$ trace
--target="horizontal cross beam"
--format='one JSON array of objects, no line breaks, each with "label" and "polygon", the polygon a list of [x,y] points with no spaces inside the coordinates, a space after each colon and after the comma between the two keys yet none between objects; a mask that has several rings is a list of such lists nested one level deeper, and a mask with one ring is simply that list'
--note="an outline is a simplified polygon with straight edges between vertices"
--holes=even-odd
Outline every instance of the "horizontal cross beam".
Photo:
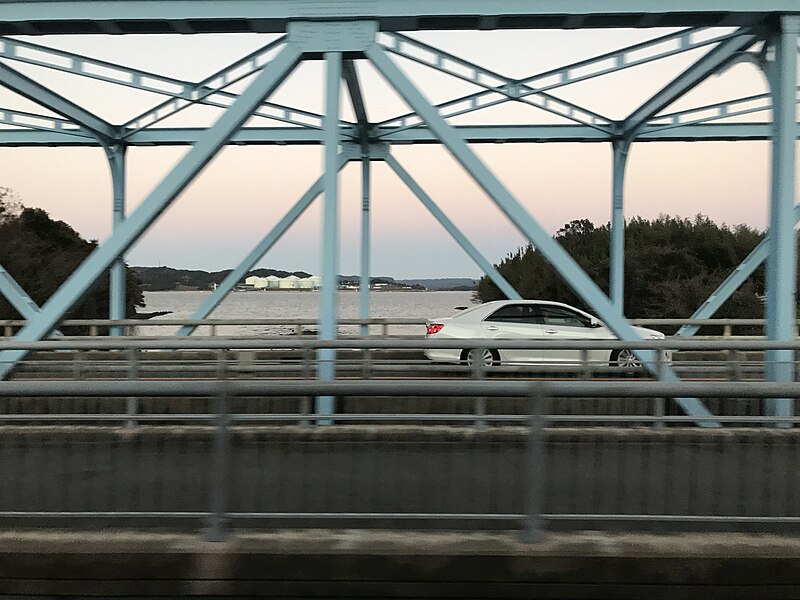
[{"label": "horizontal cross beam", "polygon": [[[562,125],[467,125],[453,126],[468,143],[539,143],[554,142],[607,143],[613,141],[613,137],[589,126],[566,124]],[[637,142],[738,141],[763,141],[771,139],[771,125],[767,123],[703,123],[683,125],[679,127],[646,126],[637,138]],[[320,145],[322,141],[321,131],[295,127],[247,127],[236,132],[226,143],[230,145]],[[0,129],[0,147],[95,147],[99,144],[94,139],[55,131],[10,129]],[[184,146],[194,144],[205,130],[200,128],[156,128],[142,130],[126,139],[126,145],[139,147],[162,146]],[[439,143],[435,135],[426,127],[412,129],[382,128],[376,131],[379,140],[392,145]],[[355,128],[342,128],[342,137],[349,143],[359,141]]]}]

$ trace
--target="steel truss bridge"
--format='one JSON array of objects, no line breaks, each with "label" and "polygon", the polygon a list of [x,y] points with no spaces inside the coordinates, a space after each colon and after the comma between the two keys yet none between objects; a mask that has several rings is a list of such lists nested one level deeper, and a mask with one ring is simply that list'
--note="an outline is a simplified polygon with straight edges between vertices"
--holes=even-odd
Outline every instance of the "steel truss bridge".
[{"label": "steel truss bridge", "polygon": [[[632,143],[719,140],[771,140],[772,175],[769,234],[691,318],[708,319],[763,261],[767,261],[767,339],[773,342],[794,341],[796,274],[795,226],[800,218],[800,207],[796,206],[797,62],[800,7],[795,0],[683,0],[657,7],[643,0],[611,0],[600,4],[586,0],[437,0],[358,0],[338,1],[290,0],[68,1],[0,1],[0,84],[60,117],[0,107],[0,146],[103,146],[113,179],[114,232],[72,275],[44,306],[38,307],[1,267],[0,289],[28,322],[14,338],[21,345],[49,337],[66,313],[111,268],[111,320],[124,318],[124,255],[225,144],[308,144],[324,146],[324,173],[242,261],[192,317],[203,320],[321,194],[323,203],[322,274],[319,339],[335,341],[337,328],[336,296],[339,246],[337,173],[350,161],[362,167],[361,319],[369,318],[370,236],[370,162],[385,161],[508,298],[519,298],[515,290],[440,209],[391,153],[395,144],[440,143],[621,340],[636,341],[638,336],[622,313],[624,252],[623,185],[627,156]],[[602,291],[493,174],[469,145],[473,143],[604,142],[614,149],[610,297]],[[642,43],[518,79],[496,72],[405,35],[424,30],[647,28],[678,28],[673,32]],[[200,81],[184,80],[51,48],[30,36],[112,34],[220,34],[235,32],[282,34],[258,50]],[[704,55],[621,121],[560,98],[560,88],[702,48]],[[18,71],[19,62],[162,95],[165,100],[124,123],[111,123]],[[125,214],[126,149],[130,146],[190,145],[189,151],[134,212]],[[712,75],[743,61],[762,71],[770,92],[670,113],[671,104]],[[270,95],[303,60],[324,60],[325,114],[269,102]],[[410,112],[379,122],[371,121],[365,108],[363,87],[354,64],[368,60],[409,105]],[[455,126],[448,119],[509,102],[522,103],[561,117],[567,124]],[[407,59],[482,88],[477,92],[433,106],[397,65]],[[218,120],[209,128],[168,128],[166,119],[198,103],[222,109]],[[768,350],[768,379],[777,383],[794,381],[794,349]],[[0,354],[0,377],[7,378],[27,350],[7,347]],[[319,352],[321,380],[335,379],[335,350],[323,347]],[[349,122],[340,118],[339,91],[344,83],[349,93],[357,120]],[[777,398],[765,405],[769,416],[792,416],[793,400]],[[698,399],[677,399],[688,415],[707,418],[710,414]],[[772,112],[772,123],[741,122],[741,116]],[[332,397],[320,397],[316,408],[321,414],[333,411]],[[658,373],[665,382],[675,382],[678,376],[667,366]],[[652,350],[637,350],[644,364],[654,364]],[[252,80],[240,95],[229,89],[248,77]],[[265,126],[242,126],[254,116]],[[686,326],[679,334],[690,335],[696,330]]]}]

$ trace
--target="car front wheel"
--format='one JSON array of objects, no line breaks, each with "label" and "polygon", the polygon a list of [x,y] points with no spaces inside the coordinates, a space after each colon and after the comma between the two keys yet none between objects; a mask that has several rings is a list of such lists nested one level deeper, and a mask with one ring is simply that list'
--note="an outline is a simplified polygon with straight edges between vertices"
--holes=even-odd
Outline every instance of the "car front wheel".
[{"label": "car front wheel", "polygon": [[461,357],[462,363],[470,367],[474,367],[477,364],[481,364],[485,367],[500,366],[500,358],[498,352],[492,349],[477,349],[464,350]]},{"label": "car front wheel", "polygon": [[624,349],[620,350],[615,350],[611,355],[609,364],[613,367],[617,367],[625,369],[639,369],[642,367],[642,363],[636,355],[630,349]]}]

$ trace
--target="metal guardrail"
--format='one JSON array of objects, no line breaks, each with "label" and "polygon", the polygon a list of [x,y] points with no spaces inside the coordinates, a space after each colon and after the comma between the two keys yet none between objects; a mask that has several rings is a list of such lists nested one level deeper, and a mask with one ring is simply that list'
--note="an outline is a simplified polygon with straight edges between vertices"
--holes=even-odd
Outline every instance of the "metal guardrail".
[{"label": "metal guardrail", "polygon": [[[174,397],[178,403],[201,397],[214,399],[214,410],[198,415],[179,410],[169,415],[137,415],[134,425],[126,414],[25,416],[0,414],[0,462],[4,470],[4,486],[0,487],[0,518],[4,522],[56,526],[77,520],[122,526],[206,522],[209,539],[223,539],[227,527],[321,526],[518,527],[526,541],[537,542],[546,528],[571,526],[648,528],[656,524],[673,528],[742,526],[784,528],[800,521],[800,418],[743,415],[715,420],[736,426],[711,430],[692,427],[698,418],[661,414],[589,416],[553,415],[549,409],[553,399],[597,395],[627,396],[651,405],[654,395],[708,397],[800,397],[800,383],[597,382],[445,381],[418,382],[405,380],[346,382],[220,380],[208,382],[143,381],[3,382],[0,397],[64,397],[75,394],[115,397],[122,401],[129,395]],[[350,395],[410,398],[422,392],[447,397],[525,397],[528,414],[485,414],[486,427],[474,429],[474,415],[388,414],[306,415],[297,427],[298,414],[242,414],[232,409],[236,397],[256,395],[264,398]]]},{"label": "metal guardrail", "polygon": [[[68,319],[59,324],[59,327],[78,327],[87,328],[92,336],[100,335],[112,328],[119,328],[126,336],[135,337],[138,328],[170,329],[188,326],[199,328],[194,336],[217,336],[222,329],[233,327],[286,327],[296,335],[300,335],[307,331],[316,329],[318,323],[316,317],[292,319],[285,318],[273,319],[172,319],[168,318],[111,320],[107,319]],[[721,328],[724,337],[731,337],[737,328],[758,328],[763,331],[765,319],[712,318],[712,319],[635,318],[630,320],[631,324],[652,327],[679,327],[684,325]],[[339,318],[338,324],[345,327],[367,325],[373,332],[376,328],[383,336],[389,335],[392,328],[418,326],[424,329],[426,318],[381,318],[359,319]],[[26,324],[25,320],[0,320],[0,332],[6,337],[11,337],[14,332]],[[423,335],[424,330],[420,329],[419,336]],[[167,336],[173,332],[164,332]],[[800,327],[800,319],[796,323]]]}]

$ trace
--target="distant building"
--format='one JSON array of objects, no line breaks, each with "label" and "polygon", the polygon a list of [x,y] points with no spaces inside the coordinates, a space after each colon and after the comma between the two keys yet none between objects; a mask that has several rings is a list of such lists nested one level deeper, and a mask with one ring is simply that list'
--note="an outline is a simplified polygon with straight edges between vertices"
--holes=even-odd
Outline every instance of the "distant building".
[{"label": "distant building", "polygon": [[321,278],[318,276],[312,276],[305,278],[300,278],[294,275],[290,275],[283,278],[272,275],[267,277],[251,276],[246,278],[244,285],[250,288],[258,290],[276,290],[299,289],[308,290],[319,289],[321,284]]}]

